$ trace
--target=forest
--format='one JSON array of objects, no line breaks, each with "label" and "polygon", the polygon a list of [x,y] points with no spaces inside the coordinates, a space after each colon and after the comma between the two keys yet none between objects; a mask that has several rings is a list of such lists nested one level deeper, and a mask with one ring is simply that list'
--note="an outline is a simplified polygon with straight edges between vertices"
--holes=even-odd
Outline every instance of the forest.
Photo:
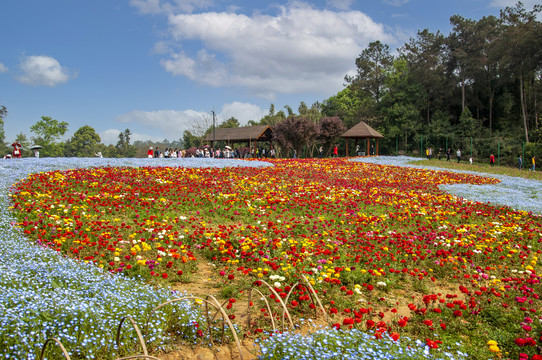
[{"label": "forest", "polygon": [[[478,159],[487,159],[491,153],[499,154],[505,163],[513,164],[518,155],[530,156],[542,154],[542,132],[539,122],[542,99],[542,28],[540,20],[542,4],[527,10],[520,1],[515,6],[502,9],[499,16],[488,16],[475,20],[456,15],[450,17],[451,31],[447,35],[425,29],[396,50],[379,41],[371,42],[355,60],[356,70],[355,76],[345,76],[343,89],[333,96],[309,106],[302,101],[296,111],[289,105],[277,111],[272,103],[267,115],[258,120],[252,120],[245,126],[270,125],[274,132],[273,145],[280,156],[287,157],[295,150],[299,156],[313,156],[318,146],[324,146],[327,152],[336,143],[344,156],[345,142],[339,135],[362,120],[385,136],[380,142],[380,154],[394,155],[398,154],[423,155],[426,148],[441,149],[460,149]],[[149,146],[187,148],[203,145],[203,138],[213,127],[207,120],[205,128],[196,128],[185,131],[179,139],[172,142],[165,140],[159,144],[137,141],[131,144],[129,128],[120,133],[117,145],[104,145],[92,127],[85,126],[77,130],[70,140],[59,141],[69,128],[67,124],[45,116],[30,129],[36,135],[30,138],[22,132],[16,136],[23,146],[33,143],[42,146],[41,156],[93,156],[97,151],[108,157],[144,157]],[[3,122],[8,113],[6,106],[0,105],[0,146],[3,153],[11,151],[5,140]],[[240,126],[238,119],[230,118],[217,126],[234,127]]]}]

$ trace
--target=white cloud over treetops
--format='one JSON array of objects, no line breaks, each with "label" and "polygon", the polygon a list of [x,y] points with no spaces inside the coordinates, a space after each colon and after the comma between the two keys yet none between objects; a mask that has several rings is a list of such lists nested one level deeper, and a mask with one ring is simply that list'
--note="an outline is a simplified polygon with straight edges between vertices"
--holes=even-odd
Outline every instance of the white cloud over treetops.
[{"label": "white cloud over treetops", "polygon": [[65,67],[61,66],[59,62],[53,57],[42,55],[37,56],[25,56],[19,65],[21,73],[17,78],[18,81],[24,84],[54,87],[59,84],[67,82],[71,78],[75,78],[77,74]]},{"label": "white cloud over treetops", "polygon": [[[102,131],[99,135],[102,143],[106,145],[116,145],[119,140],[119,134],[125,131],[113,128]],[[135,133],[131,133],[130,140],[131,145],[136,141],[154,141],[159,142],[164,140],[164,137],[152,136],[145,134]]]},{"label": "white cloud over treetops", "polygon": [[8,69],[4,64],[0,63],[0,73],[4,73],[8,71]]},{"label": "white cloud over treetops", "polygon": [[[245,88],[253,94],[272,99],[277,94],[312,92],[329,94],[341,90],[344,76],[355,67],[354,60],[369,42],[377,40],[387,43],[395,41],[385,26],[375,22],[363,12],[350,10],[338,11],[318,9],[307,3],[294,1],[276,8],[275,14],[271,15],[256,12],[250,15],[227,12],[180,13],[174,10],[174,4],[170,3],[168,15],[169,33],[171,39],[181,51],[170,50],[170,55],[162,59],[161,64],[166,70],[174,75],[186,77],[198,83],[216,87],[239,86]],[[131,4],[142,3],[147,8],[165,9],[166,3],[156,0],[133,0]],[[182,45],[187,42],[200,44],[199,49]],[[346,6],[349,2],[334,2]],[[140,4],[139,8],[142,12],[144,7]]]},{"label": "white cloud over treetops", "polygon": [[[157,141],[165,139],[172,140],[176,140],[181,138],[185,130],[193,132],[202,128],[207,129],[211,124],[212,115],[208,112],[189,110],[180,111],[174,110],[165,110],[149,111],[135,110],[117,116],[115,120],[121,123],[128,124],[127,127],[130,128],[129,124],[136,124],[140,127],[146,127],[151,130],[156,134],[158,129],[164,136],[147,136],[139,134],[132,136],[133,141],[137,140],[136,135],[141,140],[148,140]],[[254,120],[258,121],[267,113],[258,106],[249,103],[233,102],[234,103],[224,105],[220,111],[216,113],[216,125],[232,117],[238,118],[240,125],[246,125],[249,120]],[[112,129],[99,134],[102,138],[102,142],[107,143],[104,136],[108,139],[112,139],[110,143],[117,143],[120,130]]]}]

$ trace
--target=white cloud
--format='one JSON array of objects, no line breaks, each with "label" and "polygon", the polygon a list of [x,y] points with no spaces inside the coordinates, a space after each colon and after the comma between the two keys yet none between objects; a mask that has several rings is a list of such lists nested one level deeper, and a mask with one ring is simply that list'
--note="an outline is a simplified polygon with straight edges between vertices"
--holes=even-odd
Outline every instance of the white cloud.
[{"label": "white cloud", "polygon": [[53,87],[59,84],[67,82],[71,78],[77,77],[77,74],[70,70],[60,65],[60,64],[55,58],[43,55],[38,56],[26,56],[19,65],[22,74],[17,77],[17,80],[24,84],[33,85],[40,85]]},{"label": "white cloud", "polygon": [[[115,120],[121,123],[142,125],[147,128],[154,134],[162,134],[157,136],[137,135],[138,136],[147,136],[144,140],[162,140],[166,138],[169,140],[176,140],[181,138],[185,129],[194,133],[207,130],[212,123],[212,115],[208,112],[189,110],[180,111],[172,110],[143,111],[139,110],[134,110],[117,116]],[[259,121],[265,113],[259,106],[247,103],[235,102],[229,104],[225,104],[217,115],[216,120],[216,126],[233,116],[238,119],[241,125],[246,125],[249,120]],[[118,140],[119,130],[111,129],[99,134],[102,138],[102,142],[106,143],[105,137],[109,143],[116,144]],[[133,135],[131,139],[137,140]]]},{"label": "white cloud", "polygon": [[147,111],[136,110],[116,116],[116,121],[123,123],[136,123],[142,125],[155,132],[161,132],[165,138],[171,140],[180,138],[185,130],[189,130],[196,124],[204,119],[204,117],[209,117],[209,113],[200,112],[191,110],[180,111],[170,110]]},{"label": "white cloud", "polygon": [[272,16],[259,13],[249,16],[243,14],[210,12],[195,14],[169,15],[170,30],[173,40],[181,43],[186,40],[200,41],[204,46],[193,54],[186,49],[182,52],[172,53],[170,57],[161,61],[162,66],[174,75],[183,76],[200,83],[213,86],[244,86],[257,95],[273,98],[276,93],[320,92],[328,94],[342,89],[344,75],[354,67],[354,60],[368,43],[377,39],[387,43],[394,40],[382,24],[375,23],[371,18],[359,11],[341,11],[319,10],[305,3],[295,2],[279,8],[279,14]]},{"label": "white cloud", "polygon": [[[119,134],[125,130],[113,129],[108,129],[99,133],[102,143],[106,145],[116,145],[119,140]],[[159,142],[165,139],[162,137],[156,136],[152,136],[145,134],[133,133],[130,137],[130,142],[132,143],[139,140],[142,141],[152,141]]]},{"label": "white cloud", "polygon": [[227,120],[233,116],[238,120],[241,125],[246,125],[249,120],[259,121],[267,112],[266,112],[258,106],[250,103],[232,102],[234,103],[223,105],[222,109],[219,115],[221,121]]},{"label": "white cloud", "polygon": [[8,71],[8,69],[4,64],[0,63],[0,73],[4,73]]}]

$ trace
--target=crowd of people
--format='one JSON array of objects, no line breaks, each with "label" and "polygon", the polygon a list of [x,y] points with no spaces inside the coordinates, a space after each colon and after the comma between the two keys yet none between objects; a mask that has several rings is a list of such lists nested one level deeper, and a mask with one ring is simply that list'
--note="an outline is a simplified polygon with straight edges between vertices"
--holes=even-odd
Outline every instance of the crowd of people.
[{"label": "crowd of people", "polygon": [[252,158],[274,158],[276,155],[275,151],[273,147],[269,149],[263,148],[256,148],[242,147],[233,149],[229,146],[225,146],[224,148],[220,148],[214,149],[208,145],[206,145],[201,147],[188,149],[166,148],[162,151],[159,147],[154,148],[150,147],[147,152],[147,157],[150,158],[226,158],[224,159],[233,158],[241,159]]}]

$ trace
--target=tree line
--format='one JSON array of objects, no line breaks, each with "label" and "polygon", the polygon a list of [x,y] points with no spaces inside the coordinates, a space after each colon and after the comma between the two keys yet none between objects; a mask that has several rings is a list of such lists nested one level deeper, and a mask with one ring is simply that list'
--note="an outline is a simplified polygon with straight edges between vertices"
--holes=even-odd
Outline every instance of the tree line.
[{"label": "tree line", "polygon": [[[352,76],[345,76],[345,87],[329,98],[309,106],[302,101],[296,111],[289,105],[277,111],[272,103],[267,114],[258,121],[252,120],[246,125],[270,125],[274,134],[273,145],[283,157],[295,151],[300,156],[312,156],[317,147],[323,146],[327,152],[336,143],[344,153],[345,141],[339,135],[362,120],[385,136],[380,143],[380,154],[419,154],[426,148],[460,148],[482,159],[498,151],[506,162],[513,162],[522,151],[529,155],[539,155],[542,151],[542,131],[539,120],[542,100],[542,26],[538,18],[542,10],[542,5],[535,5],[530,11],[519,1],[515,6],[502,9],[499,16],[487,16],[475,21],[456,14],[450,18],[451,30],[449,34],[421,30],[394,53],[387,44],[375,40],[355,59],[356,73]],[[138,141],[130,143],[131,132],[127,129],[120,133],[117,145],[106,146],[100,143],[100,138],[90,126],[81,127],[67,142],[58,141],[67,131],[67,124],[46,117],[30,128],[35,135],[31,141],[43,147],[42,153],[46,156],[92,156],[99,151],[106,157],[131,156],[144,157],[151,143]],[[203,139],[212,129],[211,121],[203,121],[183,133],[179,140],[172,142],[165,140],[155,145],[188,149],[203,145]],[[7,114],[7,109],[3,105],[0,109],[0,146],[5,146],[2,120]],[[218,127],[239,127],[239,121],[232,117],[219,124]],[[29,141],[22,132],[16,138],[22,143]]]}]

